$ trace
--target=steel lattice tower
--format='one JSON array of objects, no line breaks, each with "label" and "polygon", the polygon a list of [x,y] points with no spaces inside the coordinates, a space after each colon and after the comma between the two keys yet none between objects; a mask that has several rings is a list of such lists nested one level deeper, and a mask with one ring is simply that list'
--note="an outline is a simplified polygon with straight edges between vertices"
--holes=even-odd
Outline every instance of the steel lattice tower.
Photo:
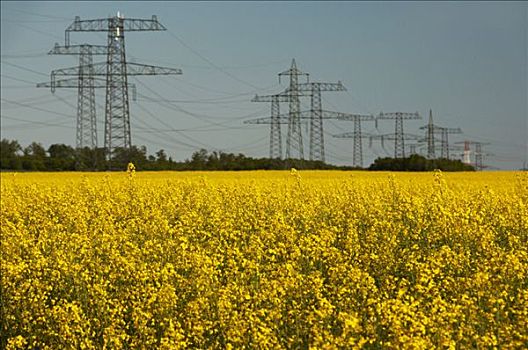
[{"label": "steel lattice tower", "polygon": [[395,120],[394,145],[395,152],[394,157],[397,158],[404,158],[405,156],[404,131],[403,133],[403,120],[418,119],[422,119],[418,113],[419,112],[411,113],[400,112],[386,113],[382,113],[376,118],[381,120],[388,119]]},{"label": "steel lattice tower", "polygon": [[[66,46],[60,46],[57,42],[53,49],[48,52],[48,54],[59,55],[79,55],[78,77],[74,78],[42,83],[38,83],[37,87],[43,87],[50,88],[53,94],[56,88],[78,88],[76,139],[76,147],[81,148],[88,147],[92,149],[97,148],[97,133],[95,104],[95,88],[106,88],[106,80],[100,79],[94,77],[93,61],[93,55],[107,55],[107,46],[86,44]],[[129,84],[128,88],[133,90],[133,100],[135,100],[135,84]]]},{"label": "steel lattice tower", "polygon": [[[332,119],[335,117],[334,112],[326,111],[322,109],[322,102],[321,92],[340,91],[346,91],[346,89],[340,81],[336,83],[314,82],[310,82],[298,84],[298,92],[299,96],[308,96],[307,93],[311,96],[310,123],[310,160],[325,162],[324,137],[323,119]],[[305,112],[300,112],[300,118],[304,119]]]},{"label": "steel lattice tower", "polygon": [[429,122],[427,126],[427,155],[428,159],[433,159],[436,157],[435,154],[434,133],[434,127],[432,114],[432,110],[430,108],[429,121]]},{"label": "steel lattice tower", "polygon": [[476,169],[482,171],[483,169],[483,165],[482,158],[483,160],[482,147],[482,143],[477,143],[479,142],[475,143],[475,165]]},{"label": "steel lattice tower", "polygon": [[332,136],[339,138],[353,138],[353,163],[352,163],[354,167],[363,167],[362,139],[368,135],[364,135],[361,130],[361,121],[374,121],[374,116],[370,115],[351,115],[336,118],[339,120],[346,120],[353,121],[353,131],[351,134],[350,132],[336,135]]},{"label": "steel lattice tower", "polygon": [[295,59],[292,60],[291,68],[279,74],[279,83],[281,76],[290,76],[290,82],[288,91],[291,98],[289,102],[289,115],[288,134],[286,142],[286,159],[292,158],[292,149],[297,150],[299,159],[304,159],[304,152],[300,120],[300,103],[298,87],[298,77],[304,75],[308,78],[309,75],[298,70],[296,64]]},{"label": "steel lattice tower", "polygon": [[108,43],[107,66],[107,83],[105,113],[106,117],[105,124],[105,149],[110,150],[110,154],[113,149],[119,147],[127,149],[131,147],[130,116],[127,86],[127,78],[124,31],[124,20],[118,16],[109,19],[108,26]]},{"label": "steel lattice tower", "polygon": [[77,122],[77,133],[76,131],[77,148],[83,148],[85,145],[85,140],[89,138],[90,142],[89,144],[92,149],[97,147],[97,130],[95,104],[95,94],[93,70],[93,61],[91,49],[89,46],[83,45],[80,48],[79,63],[79,78]]},{"label": "steel lattice tower", "polygon": [[48,83],[43,83],[37,84],[37,87],[50,87],[53,93],[57,87],[77,87],[78,91],[77,110],[76,139],[76,148],[81,148],[88,147],[94,150],[97,146],[97,131],[96,120],[95,97],[95,79],[93,73],[93,55],[103,55],[107,53],[107,46],[85,44],[68,46],[59,46],[59,44],[55,44],[54,48],[48,52],[48,54],[61,55],[79,55],[79,63],[78,68],[79,74],[77,79],[69,79],[52,84]]},{"label": "steel lattice tower", "polygon": [[435,134],[438,133],[441,135],[441,158],[449,159],[449,147],[448,134],[461,134],[462,130],[459,128],[451,128],[443,127],[433,124],[432,111],[430,109],[429,122],[427,125],[420,127],[421,130],[426,130],[427,152],[429,159],[435,159]]},{"label": "steel lattice tower", "polygon": [[[93,55],[105,55],[107,52],[107,46],[85,44],[68,46],[61,46],[56,43],[53,49],[48,52],[48,54],[59,55],[79,55],[79,75],[77,79],[70,79],[59,82],[55,82],[55,84],[45,83],[37,84],[37,87],[50,87],[53,93],[57,87],[63,87],[70,88],[77,87],[78,91],[77,116],[76,133],[76,147],[81,148],[88,147],[94,150],[97,146],[97,132],[95,102],[95,88],[102,86],[96,84],[92,69],[93,59]],[[107,86],[104,83],[103,87]]]},{"label": "steel lattice tower", "polygon": [[269,157],[272,159],[282,159],[282,147],[281,124],[289,123],[288,120],[281,119],[280,112],[280,102],[290,102],[292,96],[285,94],[277,94],[273,95],[259,96],[257,95],[250,101],[255,102],[271,102],[271,119],[264,118],[260,118],[256,120],[245,121],[246,124],[270,124],[270,146]]},{"label": "steel lattice tower", "polygon": [[[372,141],[375,140],[379,140],[381,141],[381,145],[384,149],[384,145],[386,140],[393,141],[395,145],[397,141],[400,138],[400,142],[409,141],[413,141],[418,142],[420,141],[422,137],[418,135],[412,134],[404,133],[400,135],[397,135],[393,133],[389,133],[387,134],[383,134],[373,135],[369,137],[369,147],[372,147]],[[399,158],[404,158],[406,154],[402,153],[404,154]]]},{"label": "steel lattice tower", "polygon": [[458,144],[464,144],[464,163],[468,162],[469,164],[470,145],[475,145],[475,161],[474,165],[477,171],[482,171],[486,167],[483,163],[483,156],[488,155],[486,156],[494,155],[491,153],[483,152],[482,147],[484,145],[489,145],[490,143],[467,140],[465,141],[455,143]]},{"label": "steel lattice tower", "polygon": [[299,93],[310,92],[311,94],[311,104],[310,127],[310,160],[317,160],[325,162],[324,136],[323,119],[327,119],[332,118],[330,115],[326,118],[323,115],[328,112],[322,109],[322,102],[321,92],[323,91],[327,92],[332,91],[346,91],[346,89],[340,81],[336,83],[312,82],[311,83],[299,84]]},{"label": "steel lattice tower", "polygon": [[[151,20],[141,19],[125,19],[119,14],[115,17],[91,20],[81,20],[78,16],[65,32],[66,47],[70,44],[70,32],[107,32],[108,53],[106,63],[93,64],[93,75],[104,75],[106,79],[105,128],[105,148],[107,157],[111,160],[115,150],[119,148],[130,149],[131,145],[130,114],[127,76],[135,75],[181,74],[181,70],[175,69],[127,63],[125,51],[125,31],[156,31],[167,30],[158,21],[155,15]],[[52,83],[55,75],[78,75],[79,70],[71,69],[56,70],[52,72]]]},{"label": "steel lattice tower", "polygon": [[280,159],[282,155],[282,145],[280,125],[279,117],[280,113],[280,103],[279,96],[273,96],[271,103],[271,117],[272,119],[270,135],[270,158],[273,159],[275,158]]},{"label": "steel lattice tower", "polygon": [[325,161],[324,146],[323,123],[322,113],[321,94],[321,89],[319,84],[312,84],[311,109],[310,130],[310,137],[309,160],[316,160]]},{"label": "steel lattice tower", "polygon": [[441,156],[442,158],[449,159],[449,146],[448,135],[451,134],[461,134],[462,132],[463,131],[459,128],[452,128],[440,127],[439,130],[441,134]]},{"label": "steel lattice tower", "polygon": [[[300,128],[301,120],[310,119],[310,160],[316,160],[325,161],[324,142],[323,119],[332,119],[336,116],[335,112],[325,111],[322,109],[321,96],[321,91],[347,91],[341,82],[335,83],[313,82],[303,83],[297,85],[297,95],[293,95],[288,87],[284,92],[275,95],[259,96],[255,96],[251,102],[273,102],[274,97],[280,102],[290,102],[301,97],[311,96],[311,107],[310,111],[301,111],[298,113],[299,127]],[[270,141],[270,157],[275,158],[272,154],[272,149],[276,149],[277,139],[280,140],[280,124],[284,124],[285,115],[274,114],[273,105],[271,119],[265,118],[260,118],[243,122],[250,124],[271,124]],[[288,125],[291,120],[288,113]],[[277,107],[274,111],[278,111]]]}]

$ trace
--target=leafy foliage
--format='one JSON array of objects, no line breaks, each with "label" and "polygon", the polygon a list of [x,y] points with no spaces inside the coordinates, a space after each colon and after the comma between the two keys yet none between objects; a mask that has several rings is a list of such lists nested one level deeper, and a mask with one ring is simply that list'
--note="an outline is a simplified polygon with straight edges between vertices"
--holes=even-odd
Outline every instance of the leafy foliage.
[{"label": "leafy foliage", "polygon": [[214,151],[210,153],[204,149],[194,152],[189,160],[182,162],[174,162],[163,149],[156,152],[155,156],[147,154],[146,146],[133,146],[129,149],[116,149],[111,160],[107,159],[103,148],[92,149],[88,148],[76,149],[63,144],[52,144],[46,152],[42,145],[35,142],[23,150],[23,154],[20,154],[21,148],[17,141],[11,141],[4,139],[1,145],[2,152],[0,162],[0,169],[11,170],[42,171],[71,171],[75,170],[86,171],[122,170],[130,162],[134,163],[139,169],[146,170],[271,170],[282,170],[294,167],[300,169],[352,169],[351,167],[330,165],[319,161],[297,160],[293,159],[285,160],[262,158],[258,159],[249,157],[242,154],[237,154]]},{"label": "leafy foliage", "polygon": [[459,160],[453,160],[441,158],[431,160],[416,154],[406,158],[392,158],[388,157],[382,158],[377,158],[369,168],[369,170],[407,171],[432,171],[436,169],[443,171],[475,171],[474,167],[463,163]]}]

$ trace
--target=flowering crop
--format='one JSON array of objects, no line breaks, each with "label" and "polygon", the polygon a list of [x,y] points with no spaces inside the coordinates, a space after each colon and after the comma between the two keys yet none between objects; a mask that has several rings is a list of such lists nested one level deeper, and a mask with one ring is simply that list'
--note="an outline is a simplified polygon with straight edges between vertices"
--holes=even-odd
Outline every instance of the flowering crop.
[{"label": "flowering crop", "polygon": [[475,173],[384,173],[313,171],[150,173],[131,170],[127,173],[1,174],[1,304],[3,316],[0,347],[53,349],[148,348],[278,348],[521,348],[528,346],[528,174],[517,172]]}]

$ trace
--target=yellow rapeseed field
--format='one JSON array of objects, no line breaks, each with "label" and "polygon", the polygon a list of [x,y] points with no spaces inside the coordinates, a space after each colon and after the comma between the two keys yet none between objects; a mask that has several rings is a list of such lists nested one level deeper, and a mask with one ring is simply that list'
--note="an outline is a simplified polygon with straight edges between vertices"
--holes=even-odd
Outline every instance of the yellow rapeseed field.
[{"label": "yellow rapeseed field", "polygon": [[519,172],[461,173],[387,173],[324,171],[186,172],[149,173],[131,170],[118,173],[1,173],[1,301],[2,317],[1,342],[9,349],[139,349],[218,348],[222,349],[487,348],[519,349],[528,347],[528,174]]}]

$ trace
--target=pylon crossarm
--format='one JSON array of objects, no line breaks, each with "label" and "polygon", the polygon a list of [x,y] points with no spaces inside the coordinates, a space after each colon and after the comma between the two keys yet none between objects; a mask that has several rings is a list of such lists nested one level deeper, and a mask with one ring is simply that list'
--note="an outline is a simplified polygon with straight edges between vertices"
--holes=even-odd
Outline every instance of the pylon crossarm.
[{"label": "pylon crossarm", "polygon": [[122,25],[124,31],[165,31],[166,29],[157,19],[153,14],[152,19],[138,19],[114,17],[110,18],[85,20],[81,20],[79,16],[76,16],[74,21],[65,31],[65,42],[66,46],[69,46],[70,41],[69,37],[71,32],[100,32],[107,31],[117,24]]},{"label": "pylon crossarm", "polygon": [[[340,117],[349,117],[354,115],[352,114],[344,113],[332,111],[324,110],[323,109],[321,118],[324,119],[337,119]],[[306,111],[301,111],[297,113],[299,119],[311,119],[312,117],[312,111],[310,110],[304,110]],[[289,113],[283,113],[278,116],[281,120],[283,119],[288,120],[288,119],[290,115]],[[363,120],[372,120],[374,119],[370,119],[367,118]],[[361,115],[361,117],[371,117],[369,116],[365,116]]]},{"label": "pylon crossarm", "polygon": [[[56,80],[53,82],[47,82],[37,83],[36,87],[39,88],[53,88],[51,89],[60,88],[79,88],[79,78],[69,78],[65,79]],[[106,80],[99,78],[93,78],[93,88],[106,88]],[[135,83],[127,83],[128,88],[132,90],[132,100],[137,102],[137,89]]]},{"label": "pylon crossarm", "polygon": [[346,89],[343,84],[339,81],[340,82],[334,83],[316,82],[302,83],[298,84],[298,90],[301,91],[306,92],[311,91],[314,87],[319,89],[321,91],[346,91]]},{"label": "pylon crossarm", "polygon": [[[78,71],[80,71],[78,66],[74,67],[64,68],[60,69],[52,70],[51,75],[53,81],[54,77],[58,75],[61,76],[78,76],[80,72]],[[96,65],[90,65],[93,67]],[[94,75],[95,72],[91,74]],[[103,64],[106,65],[106,63]]]},{"label": "pylon crossarm", "polygon": [[429,126],[431,125],[426,125],[418,128],[421,130],[429,130],[430,127],[432,127],[432,128],[435,132],[440,130],[441,128],[440,126],[436,125],[432,124],[434,125]]},{"label": "pylon crossarm", "polygon": [[[433,125],[432,127],[433,129],[433,133],[439,133],[446,132],[452,134],[458,134],[462,133],[462,130],[459,128],[452,128],[442,127],[437,125]],[[427,130],[429,129],[429,125],[426,125],[419,128],[421,130]]]},{"label": "pylon crossarm", "polygon": [[304,75],[309,76],[309,74],[303,72],[298,69],[296,64],[295,59],[292,59],[292,63],[290,69],[288,69],[280,73],[279,72],[279,77],[282,75]]},{"label": "pylon crossarm", "polygon": [[127,74],[130,75],[181,75],[182,71],[181,69],[156,66],[147,65],[134,63],[127,63]]},{"label": "pylon crossarm", "polygon": [[[72,76],[79,75],[79,68],[86,68],[86,71],[90,71],[90,75],[97,76],[118,75],[122,75],[122,72],[107,72],[107,65],[106,61],[101,63],[97,63],[87,66],[66,68],[53,70],[51,74],[53,80],[55,76]],[[180,69],[163,67],[132,63],[126,63],[127,75],[182,75],[182,70]]]},{"label": "pylon crossarm", "polygon": [[385,113],[381,112],[376,118],[382,120],[393,119],[397,118],[408,119],[421,119],[421,117],[418,112],[411,113],[405,112],[397,112]]},{"label": "pylon crossarm", "polygon": [[152,19],[143,19],[121,18],[116,17],[99,19],[81,20],[80,17],[76,16],[74,22],[67,27],[66,32],[78,32],[83,31],[87,32],[100,31],[108,31],[109,26],[112,25],[114,20],[118,19],[122,20],[124,29],[127,31],[164,31],[167,29],[158,21],[156,16],[152,16]]},{"label": "pylon crossarm", "polygon": [[91,45],[87,44],[64,46],[60,46],[57,42],[54,47],[47,53],[50,55],[60,54],[61,55],[79,55],[83,54],[87,52],[92,55],[106,55],[108,52],[108,47],[105,45]]},{"label": "pylon crossarm", "polygon": [[370,138],[375,135],[373,135],[368,133],[364,133],[353,135],[356,133],[352,132],[346,132],[344,133],[331,135],[335,138],[352,138],[356,137],[365,138]]},{"label": "pylon crossarm", "polygon": [[435,128],[434,132],[437,133],[446,132],[450,134],[458,134],[462,133],[462,130],[459,128],[450,128],[440,127],[437,131]]},{"label": "pylon crossarm", "polygon": [[376,118],[372,115],[365,115],[353,114],[337,112],[336,113],[335,119],[345,121],[353,121],[357,120],[364,121],[372,121]]},{"label": "pylon crossarm", "polygon": [[69,78],[67,79],[63,79],[54,81],[54,83],[51,82],[47,82],[37,83],[36,87],[39,88],[49,88],[53,87],[60,88],[78,88],[79,81],[78,78]]},{"label": "pylon crossarm", "polygon": [[[335,83],[313,82],[306,83],[301,83],[297,84],[297,93],[301,96],[311,96],[312,90],[316,89],[319,91],[347,91],[343,84],[341,82]],[[284,95],[286,96],[291,95],[289,86],[281,93],[278,95]]]},{"label": "pylon crossarm", "polygon": [[[269,117],[261,117],[263,118],[258,118],[250,120],[247,120],[242,123],[246,124],[272,124],[274,121],[274,119]],[[288,124],[289,120],[288,118],[284,117],[280,117],[274,122],[278,122],[280,124]]]},{"label": "pylon crossarm", "polygon": [[[391,140],[395,140],[396,138],[394,134],[390,133],[388,134],[378,135],[374,135],[370,137],[373,139],[378,139]],[[403,138],[406,140],[410,140],[419,141],[423,139],[423,136],[416,135],[412,134],[403,134]]]},{"label": "pylon crossarm", "polygon": [[276,95],[263,95],[261,96],[257,95],[250,101],[253,102],[272,102],[272,100],[276,97],[278,98],[279,102],[290,102],[293,96],[289,95],[285,94],[285,95],[278,94]]}]

